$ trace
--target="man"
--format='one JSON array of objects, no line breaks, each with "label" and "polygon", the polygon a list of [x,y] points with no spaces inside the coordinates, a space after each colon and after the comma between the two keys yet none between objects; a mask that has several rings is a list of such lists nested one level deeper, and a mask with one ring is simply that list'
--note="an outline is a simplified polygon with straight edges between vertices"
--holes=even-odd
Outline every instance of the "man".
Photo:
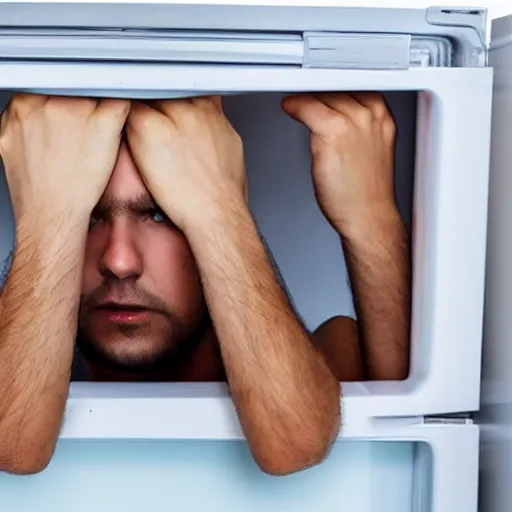
[{"label": "man", "polygon": [[393,184],[394,125],[380,94],[307,94],[288,97],[283,103],[284,111],[310,128],[315,192],[322,210],[344,242],[359,321],[338,317],[325,322],[314,334],[306,332],[280,283],[247,205],[247,186],[241,140],[225,117],[219,97],[149,102],[17,95],[2,116],[0,142],[16,223],[16,249],[0,302],[0,469],[23,474],[41,471],[50,461],[62,421],[76,339],[94,380],[227,381],[248,443],[261,469],[272,474],[286,474],[316,464],[325,457],[340,427],[340,380],[405,379],[408,370],[409,272],[405,230],[395,203]]}]

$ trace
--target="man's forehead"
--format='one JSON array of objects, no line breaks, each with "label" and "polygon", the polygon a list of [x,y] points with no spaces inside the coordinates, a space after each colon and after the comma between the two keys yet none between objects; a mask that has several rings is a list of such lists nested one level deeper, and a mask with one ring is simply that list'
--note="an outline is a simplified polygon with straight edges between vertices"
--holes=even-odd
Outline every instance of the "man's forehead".
[{"label": "man's forehead", "polygon": [[146,188],[142,177],[136,165],[126,144],[122,143],[120,147],[116,162],[111,176],[109,182],[107,189],[126,190],[124,189],[138,190]]}]

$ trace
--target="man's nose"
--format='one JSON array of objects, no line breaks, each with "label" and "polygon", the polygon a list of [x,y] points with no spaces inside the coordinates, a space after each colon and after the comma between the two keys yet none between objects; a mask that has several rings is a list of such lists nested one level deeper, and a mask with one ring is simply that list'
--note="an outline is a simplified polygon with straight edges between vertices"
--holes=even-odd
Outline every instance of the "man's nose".
[{"label": "man's nose", "polygon": [[120,279],[139,277],[142,273],[143,262],[142,255],[137,245],[135,228],[125,219],[111,220],[108,241],[101,259],[101,266],[100,271],[103,276],[112,275]]}]

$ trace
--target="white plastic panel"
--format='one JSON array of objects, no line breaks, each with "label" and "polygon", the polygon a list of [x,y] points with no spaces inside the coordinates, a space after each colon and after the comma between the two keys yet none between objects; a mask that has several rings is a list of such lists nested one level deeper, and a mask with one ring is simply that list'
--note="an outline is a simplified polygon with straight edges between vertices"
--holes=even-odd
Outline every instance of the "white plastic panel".
[{"label": "white plastic panel", "polygon": [[302,65],[304,50],[304,42],[301,35],[285,34],[206,32],[149,31],[135,30],[125,31],[113,30],[97,31],[93,30],[19,29],[0,29],[0,56],[4,59],[35,60],[61,60],[68,61],[85,60],[118,61],[122,60],[133,61],[209,62],[220,63],[274,64]]},{"label": "white plastic panel", "polygon": [[[512,72],[512,15],[493,21],[489,61],[495,74],[493,104],[490,189],[489,196],[489,220],[484,328],[481,410],[477,417],[481,430],[480,499],[482,512],[499,512],[509,510],[512,502],[512,342],[512,275],[511,271],[512,251],[512,232],[511,228],[512,208]],[[512,6],[508,5],[506,11],[512,12]]]},{"label": "white plastic panel", "polygon": [[350,439],[336,443],[326,461],[317,467],[283,478],[271,477],[260,472],[253,461],[245,443],[234,441],[76,441],[60,440],[52,464],[41,474],[28,478],[0,475],[0,510],[29,512],[109,512],[120,509],[127,512],[181,510],[193,512],[219,512],[229,510],[248,512],[267,510],[314,512],[452,512],[457,511],[476,512],[478,444],[478,429],[473,425],[423,425],[399,429],[371,440]]},{"label": "white plastic panel", "polygon": [[[419,94],[413,225],[413,247],[414,265],[411,375],[405,382],[344,383],[345,436],[359,428],[371,433],[376,418],[398,416],[414,417],[431,414],[476,410],[479,403],[481,339],[486,229],[489,142],[492,80],[492,69],[439,69],[400,71],[349,71],[269,68],[234,69],[226,67],[205,67],[80,64],[74,65],[0,64],[0,88],[33,90],[46,89],[56,93],[117,94],[169,97],[175,91],[193,91],[198,95],[211,90],[236,92],[323,90],[369,90],[424,91]],[[182,437],[231,438],[238,428],[226,390],[213,383],[198,387],[167,384],[133,387],[114,385],[110,387],[73,383],[63,433],[63,437]],[[307,132],[294,131],[298,147],[307,159]],[[297,204],[314,204],[312,195],[296,197]],[[189,426],[200,418],[210,418],[201,423],[198,434]],[[276,258],[280,265],[283,257],[277,249]],[[197,398],[180,398],[183,393]],[[314,329],[317,317],[309,325]]]},{"label": "white plastic panel", "polygon": [[[342,0],[335,6],[320,5],[316,2],[309,6],[275,4],[267,1],[240,0],[234,1],[218,0],[198,1],[160,0],[152,3],[149,10],[145,2],[136,1],[92,2],[58,0],[38,2],[10,1],[0,3],[0,26],[7,28],[50,28],[58,30],[62,28],[91,29],[138,29],[191,30],[211,31],[288,32],[356,32],[362,34],[411,34],[426,43],[423,47],[436,54],[443,49],[432,47],[424,38],[443,38],[450,48],[450,58],[440,65],[485,66],[485,28],[486,10],[478,7],[472,8],[432,7],[416,9],[396,9],[394,4],[389,6],[375,5],[370,9],[351,3],[347,6]],[[349,60],[357,53],[366,54],[363,61],[373,60],[366,52],[388,55],[385,59],[390,63],[389,54],[384,49],[386,42],[375,48],[360,41]]]},{"label": "white plastic panel", "polygon": [[321,68],[356,69],[407,69],[411,66],[451,66],[452,48],[449,39],[433,37],[413,37],[407,34],[308,32],[295,34],[289,33],[268,33],[211,31],[197,32],[192,31],[148,30],[38,29],[16,28],[12,29],[0,28],[0,60],[43,61],[112,61],[182,63],[208,63],[240,65],[282,65]]}]

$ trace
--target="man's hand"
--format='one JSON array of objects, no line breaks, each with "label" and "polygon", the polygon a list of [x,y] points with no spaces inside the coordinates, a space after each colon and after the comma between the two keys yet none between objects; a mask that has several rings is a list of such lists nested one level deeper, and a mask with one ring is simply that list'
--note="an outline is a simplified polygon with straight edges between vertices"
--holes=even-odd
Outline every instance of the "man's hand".
[{"label": "man's hand", "polygon": [[[365,368],[364,372],[370,380],[402,380],[408,376],[410,308],[410,263],[406,232],[396,204],[394,190],[394,160],[395,126],[381,94],[369,93],[327,93],[291,96],[283,100],[283,110],[311,129],[312,171],[315,190],[319,205],[327,218],[342,238],[348,268],[351,279],[358,322],[358,328]],[[320,330],[323,346],[331,361],[341,361],[337,373],[345,373],[346,359],[344,352],[347,342],[346,318],[336,317],[325,323]]]},{"label": "man's hand", "polygon": [[283,102],[283,108],[287,113],[307,126],[311,131],[311,145],[313,164],[312,172],[316,195],[321,209],[334,228],[342,232],[351,230],[353,225],[379,218],[382,212],[393,211],[395,207],[393,174],[394,160],[395,126],[382,96],[378,93],[323,93],[314,95],[300,95],[287,97]]},{"label": "man's hand", "polygon": [[157,202],[180,229],[186,230],[187,224],[200,222],[204,217],[216,217],[219,211],[244,202],[246,198],[246,179],[242,141],[223,113],[220,96],[179,100],[157,101],[150,104],[133,103],[127,124],[128,143],[133,157],[150,191]]},{"label": "man's hand", "polygon": [[24,94],[14,96],[2,116],[0,132],[0,152],[4,165],[15,216],[17,221],[26,213],[39,216],[45,213],[66,215],[75,212],[88,217],[106,187],[117,157],[123,126],[130,107],[129,101],[121,100],[58,97]]},{"label": "man's hand", "polygon": [[68,390],[76,334],[82,271],[90,213],[106,187],[117,156],[122,130],[130,106],[127,101],[48,97],[33,95],[15,95],[2,117],[0,132],[0,152],[3,160],[15,215],[16,231],[16,245],[13,259],[0,300],[0,471],[26,474],[41,471],[51,458],[61,426]]}]

